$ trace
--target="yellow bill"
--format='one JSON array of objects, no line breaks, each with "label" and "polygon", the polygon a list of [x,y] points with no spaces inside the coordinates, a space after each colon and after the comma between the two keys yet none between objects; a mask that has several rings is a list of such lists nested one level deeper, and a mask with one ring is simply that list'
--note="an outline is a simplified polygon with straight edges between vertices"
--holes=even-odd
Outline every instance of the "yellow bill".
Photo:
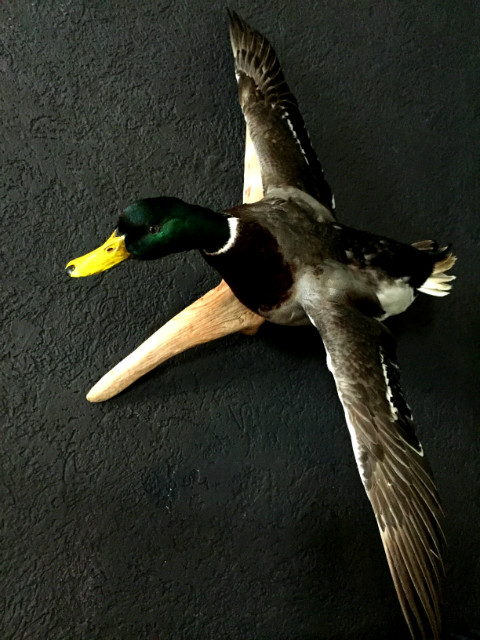
[{"label": "yellow bill", "polygon": [[118,236],[115,230],[104,244],[93,251],[85,255],[70,261],[66,266],[67,273],[72,277],[81,277],[93,275],[99,273],[108,269],[130,257],[131,254],[127,251],[125,244],[124,236]]}]

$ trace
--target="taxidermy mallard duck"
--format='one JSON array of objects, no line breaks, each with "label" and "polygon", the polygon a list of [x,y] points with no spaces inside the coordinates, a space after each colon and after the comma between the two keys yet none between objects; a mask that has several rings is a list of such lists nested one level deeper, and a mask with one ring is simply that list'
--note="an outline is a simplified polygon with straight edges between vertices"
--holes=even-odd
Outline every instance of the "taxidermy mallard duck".
[{"label": "taxidermy mallard duck", "polygon": [[209,264],[218,271],[244,305],[270,322],[293,326],[311,323],[318,329],[325,345],[328,367],[333,374],[346,419],[359,472],[375,514],[399,601],[412,635],[426,637],[430,630],[436,640],[440,638],[439,582],[442,571],[441,506],[429,464],[415,432],[411,414],[400,387],[394,340],[382,321],[405,310],[420,293],[442,297],[449,293],[454,276],[446,274],[456,261],[449,249],[427,240],[410,245],[345,226],[336,220],[333,196],[311,144],[296,101],[286,83],[274,50],[266,39],[233,13],[230,17],[230,31],[240,103],[259,162],[264,198],[256,203],[240,205],[225,211],[215,211],[171,197],[148,198],[131,204],[121,214],[115,231],[101,248],[66,265],[70,276],[87,276],[105,270],[128,258],[151,260],[176,252],[198,248]]}]

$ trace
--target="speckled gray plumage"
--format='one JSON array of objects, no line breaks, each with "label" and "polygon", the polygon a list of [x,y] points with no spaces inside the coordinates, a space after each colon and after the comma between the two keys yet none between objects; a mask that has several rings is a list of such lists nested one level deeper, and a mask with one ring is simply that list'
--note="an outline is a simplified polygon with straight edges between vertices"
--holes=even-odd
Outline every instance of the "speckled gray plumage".
[{"label": "speckled gray plumage", "polygon": [[[244,123],[237,106],[223,3],[149,2],[4,2],[0,6],[3,183],[2,212],[1,500],[4,522],[0,592],[4,595],[0,638],[101,640],[223,638],[380,640],[407,637],[372,519],[353,461],[344,458],[351,448],[336,393],[314,330],[269,327],[253,338],[234,336],[183,355],[106,405],[88,405],[83,394],[95,379],[173,314],[218,281],[196,254],[168,258],[156,266],[133,264],[75,286],[62,273],[72,247],[84,252],[111,231],[111,222],[121,207],[137,196],[170,193],[217,208],[238,202],[241,193]],[[300,12],[290,3],[239,3],[235,8],[261,30],[276,34],[275,44],[347,223],[411,242],[424,237],[427,230],[451,239],[460,258],[456,288],[447,305],[425,298],[389,325],[399,334],[403,381],[438,478],[446,512],[447,562],[445,609],[447,624],[460,629],[480,625],[478,461],[478,242],[478,9],[474,3],[312,3]],[[144,154],[154,140],[156,152]]]}]

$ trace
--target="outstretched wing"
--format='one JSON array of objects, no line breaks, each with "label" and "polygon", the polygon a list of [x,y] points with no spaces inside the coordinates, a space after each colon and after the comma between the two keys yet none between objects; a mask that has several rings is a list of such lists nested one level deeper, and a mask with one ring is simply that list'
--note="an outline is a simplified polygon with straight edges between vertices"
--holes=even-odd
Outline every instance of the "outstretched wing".
[{"label": "outstretched wing", "polygon": [[393,337],[381,323],[365,316],[356,310],[338,305],[330,305],[321,309],[307,310],[313,323],[321,333],[327,352],[327,363],[335,379],[339,396],[343,405],[358,468],[376,517],[391,573],[402,609],[412,635],[416,637],[417,628],[422,638],[426,637],[426,623],[430,626],[435,640],[440,638],[439,586],[443,567],[440,553],[443,537],[439,522],[443,515],[436,487],[422,447],[416,436],[411,414],[401,392]]},{"label": "outstretched wing", "polygon": [[334,202],[331,190],[324,177],[321,165],[313,149],[295,98],[290,91],[282,73],[279,62],[273,49],[267,39],[249,27],[236,13],[230,13],[230,33],[239,91],[239,100],[247,123],[247,143],[250,135],[259,161],[264,193],[268,196],[268,190],[277,187],[295,187],[304,191],[315,198],[330,211],[334,211]]}]

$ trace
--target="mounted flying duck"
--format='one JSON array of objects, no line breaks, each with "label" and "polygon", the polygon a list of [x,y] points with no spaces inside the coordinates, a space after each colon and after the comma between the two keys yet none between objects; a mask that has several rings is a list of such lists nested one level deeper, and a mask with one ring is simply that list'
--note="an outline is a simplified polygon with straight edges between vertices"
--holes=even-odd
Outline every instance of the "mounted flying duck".
[{"label": "mounted flying duck", "polygon": [[[230,30],[240,102],[255,152],[248,161],[259,166],[263,196],[260,201],[217,212],[172,198],[155,198],[138,201],[125,210],[111,239],[95,253],[67,264],[70,275],[81,276],[107,269],[125,258],[154,259],[180,250],[199,249],[209,264],[221,274],[236,298],[224,287],[239,315],[251,314],[242,328],[256,328],[263,320],[286,325],[313,324],[321,334],[347,422],[360,475],[373,508],[402,610],[413,637],[426,637],[429,627],[435,640],[440,638],[439,582],[442,571],[440,522],[442,511],[433,476],[415,432],[411,414],[401,392],[393,338],[382,322],[386,317],[403,312],[420,292],[436,296],[448,295],[454,276],[445,274],[456,261],[449,249],[430,241],[409,245],[342,225],[336,221],[333,197],[306,131],[298,106],[286,83],[276,55],[267,40],[232,13]],[[154,349],[149,347],[134,363],[151,362]],[[214,338],[231,331],[214,329]],[[215,326],[216,311],[209,310],[209,317]]]}]

